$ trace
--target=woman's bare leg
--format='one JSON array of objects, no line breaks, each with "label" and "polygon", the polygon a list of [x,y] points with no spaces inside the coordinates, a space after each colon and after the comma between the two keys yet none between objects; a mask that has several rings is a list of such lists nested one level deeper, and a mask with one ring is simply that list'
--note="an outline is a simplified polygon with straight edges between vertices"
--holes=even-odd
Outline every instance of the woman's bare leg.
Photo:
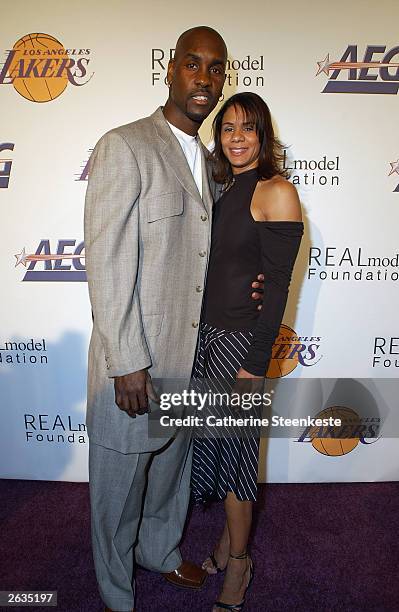
[{"label": "woman's bare leg", "polygon": [[[228,492],[225,502],[225,507],[229,537],[230,537],[230,555],[235,557],[243,555],[247,552],[247,547],[252,521],[252,513],[253,503],[250,501],[239,501],[234,493]],[[219,599],[225,603],[230,604],[239,604],[242,600],[249,581],[250,571],[250,560],[247,556],[241,559],[236,559],[229,556],[224,583]]]}]

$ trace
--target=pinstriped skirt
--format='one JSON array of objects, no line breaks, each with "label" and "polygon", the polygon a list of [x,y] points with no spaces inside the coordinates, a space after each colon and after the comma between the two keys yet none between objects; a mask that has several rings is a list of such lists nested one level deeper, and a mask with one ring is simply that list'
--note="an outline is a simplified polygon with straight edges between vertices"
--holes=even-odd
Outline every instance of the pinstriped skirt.
[{"label": "pinstriped skirt", "polygon": [[[219,437],[214,428],[204,426],[203,436],[194,439],[191,484],[194,501],[202,503],[212,500],[223,500],[229,491],[235,493],[237,499],[255,501],[257,493],[257,486],[259,439],[247,432],[235,437]],[[248,351],[252,338],[252,331],[230,331],[220,330],[206,323],[201,323],[196,357],[193,372],[193,379],[208,379],[219,382],[223,380],[221,391],[231,390],[236,380],[236,374],[243,362]]]}]

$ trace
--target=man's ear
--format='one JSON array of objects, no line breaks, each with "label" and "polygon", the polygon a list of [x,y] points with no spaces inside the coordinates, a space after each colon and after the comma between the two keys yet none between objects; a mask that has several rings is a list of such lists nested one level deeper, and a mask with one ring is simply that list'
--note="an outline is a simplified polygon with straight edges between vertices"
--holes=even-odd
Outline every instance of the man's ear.
[{"label": "man's ear", "polygon": [[172,82],[174,74],[174,65],[175,61],[176,60],[172,59],[168,61],[167,76],[167,82],[169,87]]}]

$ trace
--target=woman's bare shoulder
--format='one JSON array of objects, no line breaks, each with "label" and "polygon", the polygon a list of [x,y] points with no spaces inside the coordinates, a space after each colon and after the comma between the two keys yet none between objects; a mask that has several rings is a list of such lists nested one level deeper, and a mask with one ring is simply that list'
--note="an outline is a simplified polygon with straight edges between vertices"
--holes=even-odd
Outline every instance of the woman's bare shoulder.
[{"label": "woman's bare shoulder", "polygon": [[295,186],[282,176],[276,175],[271,179],[264,181],[259,181],[254,194],[253,203],[251,207],[258,217],[259,214],[264,218],[256,220],[281,221],[302,221],[300,201]]}]

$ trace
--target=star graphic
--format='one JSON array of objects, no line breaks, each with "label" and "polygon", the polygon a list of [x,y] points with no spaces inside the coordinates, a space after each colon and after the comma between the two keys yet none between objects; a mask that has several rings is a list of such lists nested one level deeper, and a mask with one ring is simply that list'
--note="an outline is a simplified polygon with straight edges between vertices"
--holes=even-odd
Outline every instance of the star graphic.
[{"label": "star graphic", "polygon": [[19,264],[23,264],[26,268],[26,254],[25,249],[24,247],[20,254],[18,254],[14,255],[17,261],[16,262],[15,267],[19,265]]},{"label": "star graphic", "polygon": [[390,176],[395,173],[397,173],[399,176],[399,159],[394,162],[390,162],[391,170],[388,175],[389,176]]},{"label": "star graphic", "polygon": [[324,60],[320,61],[317,62],[318,68],[316,75],[317,76],[322,72],[324,72],[328,77],[329,73],[329,69],[330,61],[329,55],[328,53],[326,57]]}]

